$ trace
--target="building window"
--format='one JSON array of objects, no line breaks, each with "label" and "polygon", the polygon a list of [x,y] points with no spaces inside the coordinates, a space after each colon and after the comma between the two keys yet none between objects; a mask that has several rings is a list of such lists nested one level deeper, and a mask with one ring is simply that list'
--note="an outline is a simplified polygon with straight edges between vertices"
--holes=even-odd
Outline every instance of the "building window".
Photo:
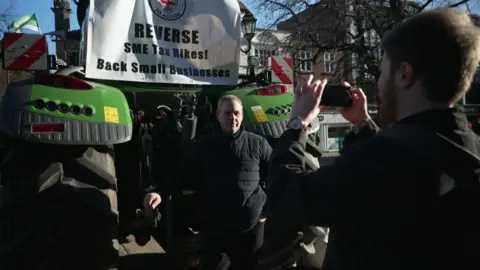
[{"label": "building window", "polygon": [[327,73],[334,73],[335,65],[334,61],[335,62],[333,53],[329,52],[325,52],[324,55],[324,72]]},{"label": "building window", "polygon": [[[372,30],[367,31],[363,34],[364,40],[364,44],[367,49],[368,58],[369,58],[368,62],[372,62],[375,65],[379,65],[381,61],[382,53],[382,49],[380,45],[381,41],[380,37],[374,29],[370,29]],[[365,68],[359,68],[365,73],[364,75],[364,79],[368,81],[372,81],[376,78],[371,74],[367,72],[369,71]]]},{"label": "building window", "polygon": [[300,51],[299,54],[299,58],[300,62],[299,69],[301,72],[313,72],[313,55],[311,51]]},{"label": "building window", "polygon": [[363,37],[364,35],[364,45],[369,48],[376,48],[381,43],[381,39],[380,37],[375,30],[371,29],[371,30],[364,32]]},{"label": "building window", "polygon": [[349,126],[345,127],[328,127],[327,149],[329,149],[326,151],[333,152],[338,152],[342,149],[343,145],[344,139],[348,133],[351,129],[351,128],[352,127]]},{"label": "building window", "polygon": [[259,58],[259,62],[261,66],[269,66],[269,60],[270,56],[275,56],[279,55],[279,51],[275,49],[255,49],[255,56]]}]

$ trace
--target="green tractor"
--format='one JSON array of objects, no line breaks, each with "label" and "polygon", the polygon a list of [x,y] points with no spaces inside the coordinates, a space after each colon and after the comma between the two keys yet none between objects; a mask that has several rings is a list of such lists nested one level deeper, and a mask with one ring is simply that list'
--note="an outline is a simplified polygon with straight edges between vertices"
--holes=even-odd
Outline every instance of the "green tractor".
[{"label": "green tractor", "polygon": [[[133,233],[141,246],[153,235],[160,245],[187,267],[198,267],[204,246],[202,231],[202,212],[198,205],[199,195],[187,190],[168,199],[159,209],[162,217],[159,223],[155,214],[139,219],[142,199],[146,191],[166,178],[186,156],[197,138],[218,130],[215,113],[218,99],[225,95],[235,95],[241,99],[244,107],[244,124],[246,129],[265,137],[273,144],[285,129],[290,113],[293,95],[285,85],[271,84],[264,73],[257,76],[240,76],[240,84],[230,86],[165,84],[107,80],[86,78],[84,66],[63,68],[55,73],[38,71],[35,78],[12,83],[7,88],[1,105],[0,126],[6,137],[7,154],[1,167],[0,194],[0,269],[38,269],[32,266],[43,265],[45,269],[115,269],[117,265],[118,246]],[[302,234],[295,229],[283,234],[282,243],[273,241],[265,249],[264,269],[280,266],[297,259],[295,249],[301,241]],[[79,1],[77,11],[81,26],[88,15],[88,1]],[[310,147],[316,150],[318,122],[314,122],[309,130],[311,136]],[[310,232],[311,240],[322,233],[313,228]],[[18,38],[16,33],[6,33],[5,38]],[[78,262],[75,266],[67,265],[73,261]],[[19,261],[18,255],[26,259]]]},{"label": "green tractor", "polygon": [[[11,83],[6,90],[1,105],[0,126],[6,140],[7,156],[2,160],[0,186],[0,269],[93,269],[115,269],[118,262],[118,249],[117,236],[118,226],[117,183],[113,145],[130,141],[132,136],[132,117],[124,95],[116,89],[109,87],[99,87],[94,83],[89,84],[81,80],[60,75],[43,74],[31,79]],[[62,80],[65,84],[52,84],[53,80]]]}]

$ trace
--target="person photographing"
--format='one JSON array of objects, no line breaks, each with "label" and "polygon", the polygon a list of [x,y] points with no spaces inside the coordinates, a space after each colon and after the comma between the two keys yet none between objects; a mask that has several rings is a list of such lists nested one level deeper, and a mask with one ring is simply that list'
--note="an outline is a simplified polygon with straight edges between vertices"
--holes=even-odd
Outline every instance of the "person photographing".
[{"label": "person photographing", "polygon": [[435,9],[418,14],[403,22],[383,37],[382,45],[384,53],[380,67],[381,74],[377,82],[381,101],[379,115],[382,132],[373,122],[367,111],[367,100],[361,89],[352,89],[353,105],[340,110],[343,117],[354,125],[354,141],[333,164],[314,171],[306,171],[301,158],[305,152],[306,128],[321,110],[320,103],[327,80],[314,80],[313,76],[303,77],[297,85],[291,118],[287,129],[275,145],[270,162],[267,196],[272,220],[296,221],[300,225],[316,225],[330,228],[323,270],[349,270],[366,269],[370,270],[431,269],[480,269],[479,255],[480,227],[480,149],[478,136],[469,128],[465,112],[455,106],[469,89],[480,59],[480,36],[478,28],[473,24],[468,14],[450,9]]}]

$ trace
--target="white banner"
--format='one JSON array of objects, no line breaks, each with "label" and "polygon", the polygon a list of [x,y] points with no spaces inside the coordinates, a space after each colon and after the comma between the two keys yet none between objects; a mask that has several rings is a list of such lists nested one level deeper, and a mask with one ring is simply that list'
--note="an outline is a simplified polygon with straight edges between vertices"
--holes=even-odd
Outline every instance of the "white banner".
[{"label": "white banner", "polygon": [[87,34],[86,77],[98,79],[161,83],[192,84],[236,85],[238,81],[238,74],[240,55],[241,25],[241,15],[238,0],[92,0],[89,9]]}]

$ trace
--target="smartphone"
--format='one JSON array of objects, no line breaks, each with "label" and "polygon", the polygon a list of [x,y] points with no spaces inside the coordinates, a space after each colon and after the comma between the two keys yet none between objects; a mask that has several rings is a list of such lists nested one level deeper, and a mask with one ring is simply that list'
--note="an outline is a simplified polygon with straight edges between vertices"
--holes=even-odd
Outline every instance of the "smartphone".
[{"label": "smartphone", "polygon": [[342,85],[326,85],[321,100],[320,105],[331,107],[352,107],[353,103],[353,99],[352,95],[350,91],[351,87]]}]

